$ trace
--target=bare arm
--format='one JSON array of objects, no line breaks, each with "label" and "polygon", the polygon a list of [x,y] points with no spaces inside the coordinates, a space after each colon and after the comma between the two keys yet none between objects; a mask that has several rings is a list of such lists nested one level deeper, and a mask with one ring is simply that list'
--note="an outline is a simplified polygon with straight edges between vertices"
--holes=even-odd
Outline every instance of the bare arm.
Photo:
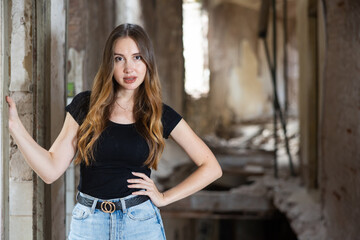
[{"label": "bare arm", "polygon": [[184,180],[176,186],[164,192],[164,196],[166,205],[186,197],[202,189],[209,184],[222,176],[222,171],[220,166],[214,155],[204,142],[197,136],[184,120],[181,120],[180,122],[171,133],[171,137],[181,146],[198,167],[199,168],[195,171]]},{"label": "bare arm", "polygon": [[9,97],[6,98],[9,105],[9,130],[11,134],[29,166],[34,170],[45,183],[50,184],[60,177],[65,171],[70,164],[76,152],[76,133],[79,126],[77,123],[69,113],[67,113],[63,127],[59,135],[51,147],[48,151],[37,144],[25,128],[19,119],[14,101]]},{"label": "bare arm", "polygon": [[209,184],[222,176],[222,171],[220,166],[214,155],[204,142],[196,135],[186,122],[186,121],[182,119],[171,133],[171,137],[181,146],[198,167],[196,171],[195,171],[179,184],[161,194],[158,191],[152,180],[142,173],[133,173],[134,175],[144,178],[142,179],[130,179],[128,182],[137,184],[129,185],[129,187],[146,189],[148,191],[141,191],[135,192],[132,194],[141,195],[148,195],[154,203],[158,207],[167,205],[186,197],[200,190]]}]

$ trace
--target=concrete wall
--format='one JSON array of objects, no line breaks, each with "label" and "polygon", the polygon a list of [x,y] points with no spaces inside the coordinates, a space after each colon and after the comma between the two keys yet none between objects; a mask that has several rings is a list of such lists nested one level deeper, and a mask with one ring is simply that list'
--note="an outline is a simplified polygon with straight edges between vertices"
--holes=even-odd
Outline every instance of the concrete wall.
[{"label": "concrete wall", "polygon": [[358,226],[360,211],[359,205],[360,199],[360,129],[359,125],[360,119],[360,86],[359,82],[360,48],[359,24],[360,18],[360,2],[355,0],[346,0],[339,2],[324,0],[326,12],[325,24],[326,28],[326,54],[323,83],[321,87],[322,95],[320,126],[320,145],[322,168],[322,177],[321,186],[324,204],[324,216],[328,231],[328,239],[358,239],[360,234]]},{"label": "concrete wall", "polygon": [[[271,78],[265,53],[263,42],[257,37],[259,14],[259,4],[251,5],[244,3],[249,1],[209,1],[207,8],[209,12],[209,48],[210,78],[210,89],[208,110],[210,110],[213,126],[209,126],[210,131],[222,126],[226,126],[234,122],[239,122],[271,118],[272,114],[272,89]],[[281,104],[284,104],[283,57],[283,30],[281,17],[277,21],[277,70],[278,92]],[[297,92],[294,87],[297,80],[296,69],[291,65],[296,65],[298,62],[290,62],[290,88],[293,94],[290,95],[290,112],[292,116],[297,114],[296,98]],[[295,22],[292,17],[289,21],[289,28],[288,37],[290,41],[287,47],[293,50],[288,53],[295,56],[288,56],[296,61],[295,39]],[[272,25],[270,20],[267,39],[271,52],[272,40]]]}]

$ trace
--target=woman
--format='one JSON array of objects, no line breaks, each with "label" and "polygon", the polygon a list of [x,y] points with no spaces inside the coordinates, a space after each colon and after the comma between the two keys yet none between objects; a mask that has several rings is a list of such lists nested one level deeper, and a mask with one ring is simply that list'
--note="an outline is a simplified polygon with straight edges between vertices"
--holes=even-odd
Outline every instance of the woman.
[{"label": "woman", "polygon": [[[164,206],[193,194],[221,176],[223,172],[213,154],[200,138],[195,134],[181,116],[170,107],[162,103],[160,91],[160,82],[158,77],[153,48],[147,34],[139,25],[123,24],[114,29],[106,42],[102,62],[93,84],[92,91],[80,92],[66,108],[67,112],[63,128],[52,146],[48,151],[39,146],[26,131],[19,119],[15,104],[10,97],[6,99],[9,105],[9,126],[10,132],[29,165],[47,184],[51,184],[63,174],[75,156],[75,163],[80,165],[80,182],[78,188],[77,203],[74,207],[70,230],[69,239],[142,239],[153,240],[165,239],[163,224],[158,207]],[[161,193],[150,178],[151,168],[156,170],[164,145],[164,138],[170,137],[181,146],[199,168],[175,187]]]}]

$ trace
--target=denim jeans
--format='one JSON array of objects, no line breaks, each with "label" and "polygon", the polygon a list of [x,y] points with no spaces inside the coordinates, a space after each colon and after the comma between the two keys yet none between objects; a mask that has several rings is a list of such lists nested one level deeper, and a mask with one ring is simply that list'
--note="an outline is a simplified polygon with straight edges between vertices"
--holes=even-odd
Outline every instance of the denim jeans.
[{"label": "denim jeans", "polygon": [[[69,240],[134,240],[164,240],[166,239],[162,220],[159,209],[149,200],[130,208],[124,207],[125,199],[134,197],[137,195],[130,195],[123,198],[113,199],[108,199],[107,201],[122,201],[123,210],[117,210],[112,213],[105,213],[100,209],[95,209],[96,201],[91,208],[78,203],[76,203],[72,213],[72,218],[70,226]],[[80,192],[78,194],[97,201],[98,199]]]}]

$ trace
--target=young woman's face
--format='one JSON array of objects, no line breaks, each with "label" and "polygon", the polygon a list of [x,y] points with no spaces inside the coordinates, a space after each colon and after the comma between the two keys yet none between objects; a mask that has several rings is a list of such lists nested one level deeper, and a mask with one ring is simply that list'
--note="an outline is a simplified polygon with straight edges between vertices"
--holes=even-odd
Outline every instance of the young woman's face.
[{"label": "young woman's face", "polygon": [[146,72],[146,66],[143,60],[137,45],[136,42],[129,37],[121,38],[115,41],[114,54],[114,77],[116,81],[120,86],[121,90],[134,90],[138,88],[144,80]]}]

